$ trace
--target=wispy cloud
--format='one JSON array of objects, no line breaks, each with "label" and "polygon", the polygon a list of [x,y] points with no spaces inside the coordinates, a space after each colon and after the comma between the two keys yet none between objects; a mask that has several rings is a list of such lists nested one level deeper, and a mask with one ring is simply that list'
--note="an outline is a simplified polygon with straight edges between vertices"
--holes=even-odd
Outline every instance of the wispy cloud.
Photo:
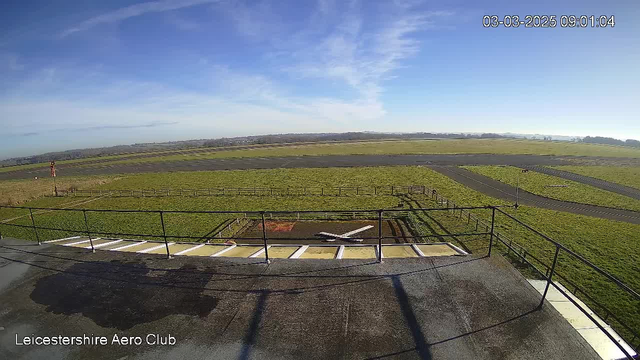
[{"label": "wispy cloud", "polygon": [[[450,16],[454,13],[442,11],[419,11],[414,8],[415,2],[403,2],[386,15],[378,26],[371,26],[360,11],[356,1],[349,8],[341,14],[341,21],[327,34],[318,41],[307,39],[303,42],[306,46],[297,46],[281,53],[282,57],[289,56],[297,60],[283,69],[295,76],[306,78],[323,78],[341,80],[355,90],[361,98],[370,102],[376,102],[383,90],[383,81],[387,79],[392,71],[401,66],[401,61],[410,57],[419,51],[420,43],[415,35],[419,32],[436,27],[436,20]],[[320,14],[327,8],[322,5]],[[300,41],[290,42],[299,45]]]},{"label": "wispy cloud", "polygon": [[90,132],[102,130],[120,130],[137,129],[152,128],[171,125],[176,125],[180,123],[177,121],[158,121],[136,125],[105,125],[84,127],[62,128],[54,128],[39,132],[14,133],[9,135],[25,137],[42,135],[56,133],[62,133],[60,132],[69,133]]},{"label": "wispy cloud", "polygon": [[140,16],[149,13],[156,13],[170,11],[210,3],[220,2],[218,0],[165,0],[149,2],[133,5],[102,14],[86,20],[72,27],[70,27],[60,33],[60,37],[63,38],[77,32],[86,30],[98,25],[103,24],[119,22],[130,18]]}]

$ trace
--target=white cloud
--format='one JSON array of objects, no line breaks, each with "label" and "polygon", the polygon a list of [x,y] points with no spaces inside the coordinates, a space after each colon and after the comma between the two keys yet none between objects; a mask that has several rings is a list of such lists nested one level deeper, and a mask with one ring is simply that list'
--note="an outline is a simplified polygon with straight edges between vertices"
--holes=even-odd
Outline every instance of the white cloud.
[{"label": "white cloud", "polygon": [[157,13],[180,9],[210,3],[218,2],[220,0],[162,0],[137,4],[122,8],[93,17],[63,31],[59,36],[63,38],[77,32],[87,30],[97,25],[118,22],[134,17],[140,16],[149,13]]}]

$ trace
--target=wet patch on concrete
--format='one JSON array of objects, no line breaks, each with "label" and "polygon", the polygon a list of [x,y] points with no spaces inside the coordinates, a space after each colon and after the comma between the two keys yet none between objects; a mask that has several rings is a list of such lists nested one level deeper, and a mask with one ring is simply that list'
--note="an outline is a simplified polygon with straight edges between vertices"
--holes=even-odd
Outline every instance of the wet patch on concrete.
[{"label": "wet patch on concrete", "polygon": [[40,278],[30,296],[34,302],[47,306],[46,310],[53,313],[69,315],[78,313],[93,320],[98,326],[127,330],[139,324],[155,321],[174,314],[206,317],[217,305],[219,299],[203,294],[204,287],[211,279],[214,273],[199,269],[192,265],[186,265],[178,269],[170,269],[160,272],[154,272],[143,263],[125,263],[111,261],[78,263],[59,273]]}]

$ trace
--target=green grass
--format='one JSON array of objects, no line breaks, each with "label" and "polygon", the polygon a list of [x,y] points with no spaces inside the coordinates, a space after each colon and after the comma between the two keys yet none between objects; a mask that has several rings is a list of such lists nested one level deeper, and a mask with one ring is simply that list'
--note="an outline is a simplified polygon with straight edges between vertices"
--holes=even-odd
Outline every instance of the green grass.
[{"label": "green grass", "polygon": [[[531,171],[526,173],[522,173],[520,168],[508,166],[465,166],[464,168],[474,172],[513,186],[515,187],[519,177],[520,188],[531,193],[555,199],[610,207],[640,211],[640,201],[615,193],[577,182],[553,176]],[[567,187],[551,187],[548,185],[562,185]]]},{"label": "green grass", "polygon": [[554,168],[600,179],[624,185],[638,189],[640,189],[640,167],[633,167],[623,166],[619,167],[605,166],[552,166]]},{"label": "green grass", "polygon": [[144,163],[225,158],[258,157],[298,156],[326,155],[369,154],[477,154],[481,153],[492,154],[527,154],[550,155],[570,155],[616,157],[629,157],[640,158],[640,149],[604,145],[526,140],[486,139],[447,139],[445,140],[426,140],[392,141],[304,145],[242,150],[213,151],[204,153],[195,154],[185,151],[181,154],[135,159],[118,160],[97,164],[91,164],[79,165],[85,167],[98,167],[119,164]]},{"label": "green grass", "polygon": [[[132,175],[100,186],[100,188],[204,187],[211,186],[344,186],[380,184],[424,184],[437,189],[440,194],[460,204],[471,205],[500,205],[505,203],[470,189],[430,169],[421,167],[382,167],[354,169],[347,168],[227,171]],[[523,206],[518,210],[517,217],[555,239],[617,277],[636,290],[640,289],[640,225],[636,225]],[[394,196],[321,197],[317,196],[281,197],[215,196],[210,197],[130,198],[104,198],[79,205],[85,208],[97,209],[214,210],[339,210],[392,208],[402,199],[410,206],[415,207],[420,205],[435,206],[434,202],[419,196],[413,200]],[[635,329],[640,329],[640,302],[631,299],[601,275],[596,274],[581,263],[562,254],[557,271],[587,290],[598,301],[607,305],[614,313],[627,319]],[[158,214],[119,214],[101,215],[89,212],[89,225],[93,231],[110,231],[144,233],[159,235],[160,221]],[[502,215],[498,215],[495,230],[526,248],[531,255],[550,266],[555,249],[551,244]],[[168,235],[205,235],[230,216],[226,215],[195,215],[167,214],[165,219]],[[445,212],[438,214],[418,214],[412,221],[417,222],[422,233],[465,232],[471,225]],[[61,212],[35,214],[36,224],[43,226],[65,226],[80,232],[85,231],[82,212],[64,216]],[[44,198],[27,204],[31,206],[61,206],[77,199],[67,198]],[[5,235],[33,239],[32,229],[16,229],[3,225],[0,229]],[[29,213],[24,210],[0,209],[0,219]],[[40,231],[43,239],[68,236],[68,232]],[[31,220],[26,216],[13,222],[28,225]],[[489,219],[489,211],[474,211],[485,219]],[[615,322],[616,330],[627,336]]]}]

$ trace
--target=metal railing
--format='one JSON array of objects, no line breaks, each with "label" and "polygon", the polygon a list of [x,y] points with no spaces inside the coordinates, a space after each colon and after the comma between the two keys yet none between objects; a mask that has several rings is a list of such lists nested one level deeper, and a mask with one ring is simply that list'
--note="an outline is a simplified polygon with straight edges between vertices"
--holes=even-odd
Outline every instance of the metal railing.
[{"label": "metal railing", "polygon": [[[171,254],[168,239],[208,240],[216,237],[184,235],[168,235],[165,214],[208,214],[235,215],[261,222],[261,230],[259,236],[251,237],[221,236],[217,239],[252,240],[260,241],[264,249],[265,261],[269,262],[269,241],[298,240],[317,240],[317,238],[275,238],[269,236],[266,225],[267,217],[285,218],[289,214],[293,219],[315,218],[314,214],[331,214],[332,219],[336,217],[345,219],[364,218],[377,221],[378,236],[357,238],[364,240],[376,240],[377,261],[382,263],[383,240],[403,238],[423,239],[449,237],[455,239],[462,236],[489,236],[487,256],[490,256],[495,243],[504,246],[532,268],[547,282],[538,307],[542,307],[550,286],[554,287],[579,309],[631,360],[631,355],[621,344],[616,341],[614,336],[583,307],[553,281],[555,276],[574,288],[606,312],[605,320],[609,317],[614,319],[631,334],[630,345],[637,351],[640,343],[634,346],[636,340],[640,340],[639,333],[605,306],[588,295],[586,289],[579,289],[578,285],[556,272],[560,253],[565,254],[603,276],[636,301],[640,301],[640,294],[615,277],[568,248],[501,209],[501,206],[459,206],[454,202],[443,197],[434,190],[427,191],[424,187],[422,193],[443,207],[428,208],[361,210],[316,210],[294,211],[191,211],[169,210],[140,210],[52,208],[43,208],[12,206],[0,206],[0,208],[27,210],[29,212],[21,217],[29,216],[31,224],[18,224],[0,220],[0,225],[30,229],[33,231],[39,245],[43,242],[38,230],[64,231],[70,233],[80,233],[88,237],[91,250],[95,252],[93,241],[96,235],[136,236],[162,239],[166,249],[167,257],[171,259]],[[443,212],[447,212],[475,228],[474,232],[401,236],[382,236],[382,220],[400,218],[403,214],[419,212]],[[162,233],[152,234],[128,233],[109,231],[98,231],[90,228],[87,213],[120,213],[157,214]],[[555,248],[552,265],[548,265],[502,234],[495,231],[496,213],[505,216],[540,237]],[[84,229],[59,228],[37,225],[34,216],[39,211],[61,211],[81,213]],[[486,221],[471,212],[475,210],[490,210],[491,214],[490,221]],[[532,258],[547,268],[544,272],[539,269],[530,261]],[[2,227],[0,226],[0,238],[2,235]]]},{"label": "metal railing", "polygon": [[[640,348],[640,334],[605,305],[598,301],[585,289],[566,277],[556,272],[559,255],[566,254],[606,278],[636,301],[640,301],[640,294],[615,277],[565,246],[504,211],[498,206],[493,207],[491,221],[485,221],[476,216],[469,211],[464,215],[466,209],[458,206],[432,189],[431,199],[455,214],[458,210],[460,219],[466,218],[467,224],[475,220],[475,228],[483,227],[490,231],[492,240],[490,243],[489,254],[494,246],[493,238],[500,244],[506,247],[509,252],[513,251],[514,255],[526,264],[547,281],[539,306],[542,307],[550,286],[554,287],[594,323],[617,346],[628,359],[634,358],[615,338],[611,333],[600,324],[583,306],[578,303],[553,281],[554,276],[574,289],[573,294],[580,294],[589,301],[595,304],[600,311],[593,311],[604,313],[601,317],[606,321],[610,318],[615,320],[625,330],[630,334],[629,344],[637,353]],[[530,252],[523,246],[495,230],[495,219],[496,211],[519,224],[543,239],[555,248],[553,259],[550,266]],[[545,268],[544,272],[537,268],[531,259]]]}]

